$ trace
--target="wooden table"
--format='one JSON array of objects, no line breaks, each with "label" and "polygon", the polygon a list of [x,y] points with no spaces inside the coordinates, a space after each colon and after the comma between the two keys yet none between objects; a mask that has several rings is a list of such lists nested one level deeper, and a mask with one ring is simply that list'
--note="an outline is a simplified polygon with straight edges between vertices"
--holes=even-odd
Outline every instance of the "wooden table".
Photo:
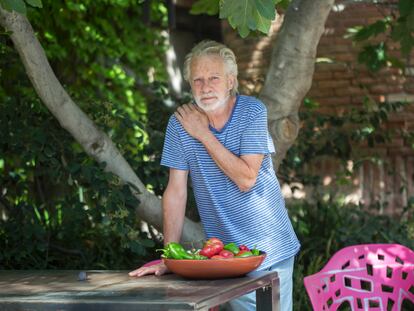
[{"label": "wooden table", "polygon": [[257,299],[257,310],[264,311],[274,311],[279,310],[279,280],[276,272],[253,272],[244,277],[214,280],[188,280],[173,274],[157,277],[152,275],[139,278],[129,277],[126,271],[87,271],[87,280],[78,281],[79,271],[63,270],[28,271],[24,270],[0,270],[0,310],[14,311],[57,310],[61,311],[76,310],[97,310],[101,311],[112,310],[122,311],[143,310],[147,311],[158,310],[207,310],[212,307],[216,306],[255,290]]}]

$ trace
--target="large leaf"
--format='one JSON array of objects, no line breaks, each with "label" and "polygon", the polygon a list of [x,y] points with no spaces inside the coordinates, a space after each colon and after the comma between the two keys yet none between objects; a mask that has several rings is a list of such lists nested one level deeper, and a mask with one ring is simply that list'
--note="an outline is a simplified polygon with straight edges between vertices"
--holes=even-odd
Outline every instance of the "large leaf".
[{"label": "large leaf", "polygon": [[254,4],[260,15],[269,20],[273,20],[275,17],[275,5],[274,1],[264,0],[254,0]]},{"label": "large leaf", "polygon": [[269,19],[267,19],[262,16],[257,12],[255,12],[255,18],[256,22],[257,22],[255,26],[257,28],[253,29],[253,30],[257,29],[263,33],[268,34],[271,24],[271,20]]},{"label": "large leaf", "polygon": [[[220,18],[227,18],[231,26],[236,29],[237,27],[240,36],[244,38],[249,34],[251,30],[258,30],[267,34],[270,27],[271,20],[275,17],[275,8],[274,10],[275,0],[226,0],[221,3],[220,12]],[[267,18],[272,16],[273,18]]]},{"label": "large leaf", "polygon": [[17,12],[22,14],[26,14],[27,10],[26,11],[26,6],[23,0],[0,0],[0,5],[5,9],[9,11],[11,11],[13,10]]},{"label": "large leaf", "polygon": [[42,8],[42,0],[25,0],[27,4],[28,4],[34,7]]},{"label": "large leaf", "polygon": [[276,5],[284,2],[288,3],[290,0],[199,0],[194,3],[190,12],[192,14],[202,14],[215,15],[220,12],[220,19],[227,19],[230,25],[235,29],[237,29],[241,37],[245,37],[252,31],[260,31],[266,34],[268,34],[272,20],[276,18]]}]

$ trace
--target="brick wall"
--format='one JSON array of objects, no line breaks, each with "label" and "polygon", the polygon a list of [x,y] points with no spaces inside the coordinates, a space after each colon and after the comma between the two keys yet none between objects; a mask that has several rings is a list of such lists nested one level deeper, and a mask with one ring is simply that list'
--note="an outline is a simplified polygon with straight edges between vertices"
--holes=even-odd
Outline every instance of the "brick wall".
[{"label": "brick wall", "polygon": [[[410,56],[409,63],[412,67],[408,67],[404,73],[398,69],[387,68],[373,74],[357,62],[357,55],[360,48],[344,37],[347,27],[371,23],[383,17],[392,8],[361,2],[337,1],[328,19],[325,30],[318,47],[318,61],[315,67],[312,87],[307,96],[320,103],[319,112],[333,114],[345,114],[350,107],[360,108],[364,96],[369,96],[379,102],[407,100],[414,103],[414,53]],[[367,160],[355,170],[351,185],[337,189],[334,181],[337,164],[334,159],[325,158],[309,165],[309,171],[318,171],[325,182],[326,191],[334,189],[339,194],[345,194],[349,202],[380,203],[384,212],[393,213],[401,210],[407,203],[409,198],[414,195],[413,179],[414,173],[414,151],[402,137],[394,137],[390,143],[377,145],[373,149],[362,145],[357,147],[357,151],[367,155],[380,155],[382,160],[378,165]],[[258,94],[263,83],[270,59],[271,46],[276,37],[284,16],[280,15],[273,24],[270,35],[265,37],[250,37],[246,39],[239,38],[226,22],[222,23],[223,41],[235,51],[239,65],[239,76],[241,92],[247,94]],[[386,127],[414,131],[414,108],[410,107],[401,112],[391,115]],[[398,47],[394,45],[390,54],[399,56]],[[287,195],[289,196],[289,186],[283,185]],[[304,194],[309,193],[313,189],[304,189]]]}]

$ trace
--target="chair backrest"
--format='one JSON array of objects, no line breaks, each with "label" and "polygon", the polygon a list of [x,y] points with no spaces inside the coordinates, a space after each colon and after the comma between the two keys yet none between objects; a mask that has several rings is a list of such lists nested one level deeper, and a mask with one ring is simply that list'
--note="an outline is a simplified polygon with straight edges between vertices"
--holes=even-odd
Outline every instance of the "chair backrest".
[{"label": "chair backrest", "polygon": [[414,305],[414,252],[405,246],[394,244],[366,244],[346,247],[335,253],[322,270],[317,273],[304,278],[304,284],[314,310],[336,310],[343,303],[347,300],[353,311],[372,310],[391,311],[400,310],[403,301],[408,298]]}]

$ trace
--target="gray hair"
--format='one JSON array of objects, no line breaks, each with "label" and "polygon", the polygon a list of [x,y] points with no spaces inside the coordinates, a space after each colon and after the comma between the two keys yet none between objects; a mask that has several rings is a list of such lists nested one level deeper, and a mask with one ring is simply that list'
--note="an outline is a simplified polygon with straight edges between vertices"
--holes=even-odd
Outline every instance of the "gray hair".
[{"label": "gray hair", "polygon": [[223,44],[210,40],[204,40],[194,46],[190,53],[187,54],[185,58],[183,72],[184,70],[184,79],[190,83],[190,69],[192,60],[196,57],[210,55],[217,55],[223,58],[225,66],[226,73],[233,75],[235,79],[233,87],[230,91],[230,93],[233,97],[238,91],[238,82],[237,78],[238,74],[238,71],[235,54],[232,50]]}]

